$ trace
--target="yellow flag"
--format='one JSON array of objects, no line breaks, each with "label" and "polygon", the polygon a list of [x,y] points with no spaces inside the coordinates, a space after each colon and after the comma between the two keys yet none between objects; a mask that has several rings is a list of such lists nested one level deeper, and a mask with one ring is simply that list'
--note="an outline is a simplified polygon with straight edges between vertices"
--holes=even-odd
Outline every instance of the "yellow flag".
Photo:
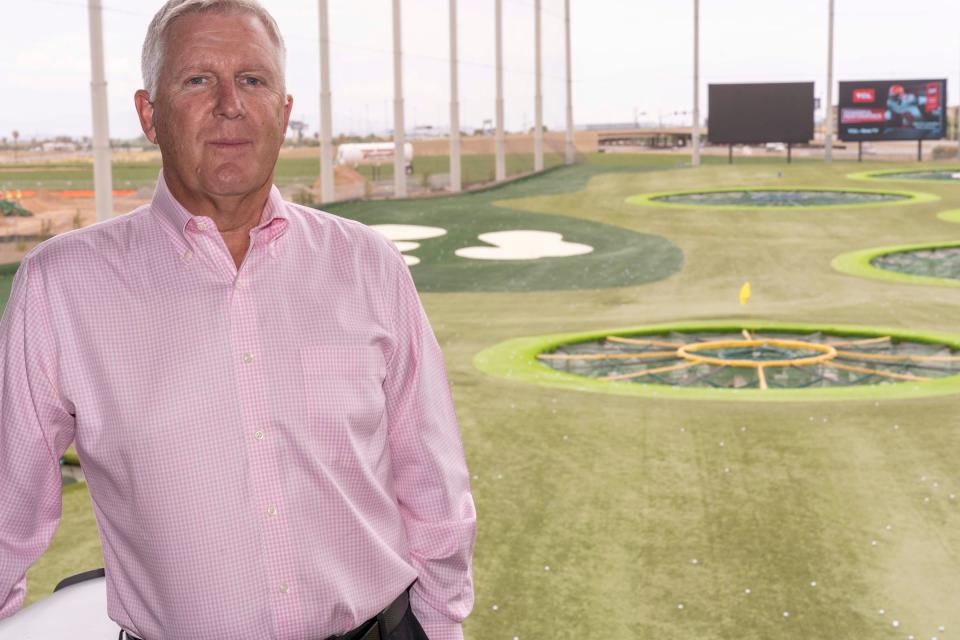
[{"label": "yellow flag", "polygon": [[739,300],[741,305],[745,305],[751,294],[751,287],[749,282],[745,282],[742,286],[739,293]]}]

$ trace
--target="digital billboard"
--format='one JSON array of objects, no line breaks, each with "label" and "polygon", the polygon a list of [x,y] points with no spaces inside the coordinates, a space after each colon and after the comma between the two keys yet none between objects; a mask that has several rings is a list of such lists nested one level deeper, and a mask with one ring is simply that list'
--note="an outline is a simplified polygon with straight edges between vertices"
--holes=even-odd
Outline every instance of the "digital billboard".
[{"label": "digital billboard", "polygon": [[805,143],[813,139],[814,125],[814,82],[792,83],[710,84],[708,90],[708,141],[717,144],[760,144],[768,142]]},{"label": "digital billboard", "polygon": [[905,140],[938,139],[946,136],[946,79],[933,80],[845,81],[839,83],[838,120],[838,134],[840,139],[846,141],[879,140]]}]

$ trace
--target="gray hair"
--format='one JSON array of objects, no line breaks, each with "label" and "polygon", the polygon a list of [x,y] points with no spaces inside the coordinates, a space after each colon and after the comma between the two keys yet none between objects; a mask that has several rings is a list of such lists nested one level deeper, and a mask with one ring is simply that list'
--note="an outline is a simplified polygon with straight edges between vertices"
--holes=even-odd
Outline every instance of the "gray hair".
[{"label": "gray hair", "polygon": [[256,16],[263,24],[272,40],[279,50],[281,74],[285,74],[286,48],[278,26],[273,17],[255,0],[168,0],[153,18],[148,28],[142,50],[141,63],[144,87],[153,100],[155,95],[165,55],[167,31],[176,19],[185,15],[209,12],[227,12],[248,13]]}]

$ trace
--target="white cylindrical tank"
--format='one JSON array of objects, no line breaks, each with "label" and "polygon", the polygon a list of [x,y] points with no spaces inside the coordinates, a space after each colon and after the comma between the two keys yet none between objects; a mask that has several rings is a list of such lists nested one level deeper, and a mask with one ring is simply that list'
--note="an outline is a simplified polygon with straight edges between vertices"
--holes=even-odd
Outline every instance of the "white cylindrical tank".
[{"label": "white cylindrical tank", "polygon": [[[355,167],[362,165],[378,166],[392,163],[394,159],[394,142],[385,142],[383,143],[347,143],[339,145],[337,153],[337,164],[348,165]],[[412,171],[414,153],[412,143],[404,143],[404,157],[407,174]]]}]

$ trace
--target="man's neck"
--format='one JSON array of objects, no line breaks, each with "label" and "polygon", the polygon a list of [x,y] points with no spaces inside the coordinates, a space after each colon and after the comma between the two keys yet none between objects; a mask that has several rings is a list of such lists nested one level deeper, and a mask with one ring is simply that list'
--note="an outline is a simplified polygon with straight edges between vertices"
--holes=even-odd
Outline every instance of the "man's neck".
[{"label": "man's neck", "polygon": [[192,215],[209,217],[214,221],[238,269],[248,249],[250,230],[259,224],[261,217],[272,187],[272,174],[265,184],[254,192],[238,196],[198,195],[189,191],[173,176],[168,175],[164,170],[164,178],[171,195]]}]

